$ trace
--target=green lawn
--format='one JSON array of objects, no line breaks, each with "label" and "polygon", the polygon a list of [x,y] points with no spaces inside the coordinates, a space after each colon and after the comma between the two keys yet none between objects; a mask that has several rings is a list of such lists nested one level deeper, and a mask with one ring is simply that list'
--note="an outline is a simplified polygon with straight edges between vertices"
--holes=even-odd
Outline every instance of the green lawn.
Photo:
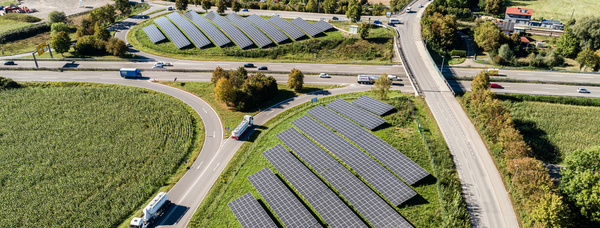
[{"label": "green lawn", "polygon": [[[411,112],[406,101],[409,95],[401,94],[394,91],[391,96],[406,102],[401,103],[399,112],[385,116],[386,120],[393,124],[374,133],[398,149],[434,175],[438,172],[442,193],[438,192],[436,177],[412,187],[420,195],[405,205],[394,208],[416,227],[440,227],[444,225],[451,227],[468,227],[469,223],[465,204],[461,194],[460,184],[451,158],[442,136],[426,106],[423,99],[411,97],[417,109],[416,114],[422,122],[427,140],[432,151],[433,159],[424,145],[416,123],[410,118]],[[276,172],[272,166],[260,153],[282,142],[275,137],[278,133],[292,126],[290,122],[305,114],[307,110],[319,104],[324,104],[337,98],[341,98],[351,101],[365,94],[373,95],[369,93],[354,93],[321,98],[316,104],[308,102],[288,110],[270,120],[255,132],[245,144],[240,148],[198,209],[190,222],[190,227],[241,227],[235,217],[226,204],[247,193],[251,192],[259,201],[263,199],[246,178],[250,175],[266,167]],[[435,160],[437,172],[432,169],[431,159]],[[440,204],[440,194],[443,198],[444,208]]]},{"label": "green lawn", "polygon": [[569,0],[506,0],[506,7],[520,7],[533,9],[533,18],[539,18],[559,20],[565,24],[570,19],[572,14],[575,19],[581,18],[585,16],[597,16],[600,11],[600,1],[596,0],[579,0],[575,1]]},{"label": "green lawn", "polygon": [[197,129],[203,125],[198,117],[185,103],[167,95],[135,87],[61,82],[57,83],[30,83],[24,88],[0,91],[0,99],[4,102],[0,107],[0,176],[0,196],[4,200],[0,214],[0,223],[7,227],[49,227],[60,226],[83,227],[115,227],[128,217],[140,212],[145,203],[159,190],[166,190],[174,184],[199,151],[203,134]]},{"label": "green lawn", "polygon": [[[0,48],[2,48],[4,52],[2,53],[5,55],[12,55],[24,53],[29,52],[33,52],[38,44],[45,42],[51,42],[51,36],[50,32],[44,32],[46,33],[41,33],[31,37],[14,41],[11,41],[4,44],[0,44]],[[29,55],[24,58],[33,58]]]},{"label": "green lawn", "polygon": [[27,26],[31,25],[31,23],[19,21],[17,21],[6,19],[2,17],[0,17],[0,33],[4,33],[10,30],[22,28]]}]

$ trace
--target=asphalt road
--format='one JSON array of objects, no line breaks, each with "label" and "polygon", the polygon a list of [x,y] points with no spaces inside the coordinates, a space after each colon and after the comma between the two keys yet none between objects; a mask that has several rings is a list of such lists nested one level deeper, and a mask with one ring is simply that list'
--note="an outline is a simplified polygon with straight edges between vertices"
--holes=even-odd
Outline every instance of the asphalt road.
[{"label": "asphalt road", "polygon": [[[577,92],[577,88],[580,88],[581,86],[556,85],[552,84],[548,84],[518,83],[496,82],[491,82],[499,84],[504,88],[491,88],[491,91],[497,93],[521,94],[542,95],[562,96],[585,97],[600,98],[600,87],[585,87],[590,93],[581,93]],[[449,83],[455,91],[470,91],[471,87],[471,81],[449,81]]]},{"label": "asphalt road", "polygon": [[461,182],[468,209],[471,216],[472,227],[519,227],[518,222],[510,200],[499,173],[483,141],[458,102],[443,81],[429,57],[422,41],[420,29],[420,19],[424,8],[417,8],[418,4],[427,4],[431,2],[424,0],[414,2],[412,8],[418,12],[401,15],[401,20],[405,23],[395,27],[399,30],[401,44],[404,53],[407,58],[405,65],[411,69],[417,82],[423,91],[424,96],[441,130],[454,159]]},{"label": "asphalt road", "polygon": [[[500,76],[493,76],[490,78],[505,78],[532,81],[562,82],[591,83],[596,83],[600,84],[600,74],[588,73],[565,72],[545,71],[519,70],[508,70],[500,69]],[[452,68],[448,69],[443,69],[444,76],[450,76],[473,77],[479,73],[483,69],[467,68]]]}]

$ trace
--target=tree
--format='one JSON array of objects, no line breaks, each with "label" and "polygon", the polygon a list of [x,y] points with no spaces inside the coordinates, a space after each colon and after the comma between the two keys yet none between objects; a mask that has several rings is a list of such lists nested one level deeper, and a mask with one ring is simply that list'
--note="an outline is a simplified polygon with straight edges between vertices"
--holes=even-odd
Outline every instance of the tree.
[{"label": "tree", "polygon": [[212,6],[212,4],[210,0],[202,0],[201,5],[202,5],[202,9],[203,9],[207,12]]},{"label": "tree", "polygon": [[557,41],[555,49],[557,53],[570,58],[574,58],[577,54],[578,53],[580,48],[579,46],[579,42],[578,38],[574,35],[571,28],[567,27],[568,28],[565,28],[564,32]]},{"label": "tree", "polygon": [[224,13],[226,7],[224,2],[222,1],[224,0],[217,0],[216,6],[217,8],[217,13],[221,14]]},{"label": "tree", "polygon": [[337,0],[325,0],[322,5],[322,7],[325,13],[331,14],[336,12],[337,4]]},{"label": "tree", "polygon": [[303,82],[304,77],[303,73],[299,70],[295,68],[293,68],[290,73],[289,75],[288,82],[288,87],[297,91],[301,90],[303,87],[304,80]]},{"label": "tree", "polygon": [[359,0],[349,0],[349,4],[348,9],[346,12],[346,16],[353,22],[357,22],[360,21],[361,15],[361,6],[358,1]]},{"label": "tree", "polygon": [[187,10],[188,4],[188,0],[176,0],[176,4],[175,5],[177,10],[182,11]]},{"label": "tree", "polygon": [[500,48],[500,43],[504,35],[498,26],[492,22],[489,21],[482,24],[475,29],[474,35],[474,39],[478,46],[482,48],[486,51],[494,50]]},{"label": "tree", "polygon": [[121,14],[127,15],[131,13],[131,11],[132,11],[128,0],[115,0],[115,8],[121,12]]},{"label": "tree", "polygon": [[391,80],[386,73],[383,73],[376,79],[374,85],[371,89],[373,93],[374,93],[380,97],[380,99],[387,99],[387,94],[391,86],[392,82]]},{"label": "tree", "polygon": [[114,23],[115,21],[115,9],[112,5],[106,4],[106,5],[95,9],[90,12],[88,19],[94,24],[99,22],[100,23],[104,26],[108,26]]},{"label": "tree", "polygon": [[308,0],[308,3],[306,4],[306,8],[305,8],[307,12],[318,12],[318,6],[315,1],[316,0]]},{"label": "tree", "polygon": [[536,54],[534,53],[530,53],[526,58],[526,60],[529,64],[529,66],[533,66],[535,64],[536,60]]},{"label": "tree", "polygon": [[579,211],[583,216],[594,222],[600,222],[600,147],[594,147],[584,150],[577,150],[572,153],[565,160],[565,168],[561,170],[562,178],[562,182],[559,186],[560,190],[565,196]]},{"label": "tree", "polygon": [[499,15],[503,12],[501,11],[504,6],[504,0],[487,0],[486,3],[485,12],[494,15]]},{"label": "tree", "polygon": [[507,44],[502,44],[499,49],[498,55],[504,59],[506,61],[510,61],[514,55],[514,54],[511,49],[509,45]]},{"label": "tree", "polygon": [[370,30],[370,24],[363,22],[362,22],[358,30],[358,32],[360,36],[361,39],[366,40],[368,38]]},{"label": "tree", "polygon": [[51,46],[54,50],[56,52],[61,54],[62,57],[63,53],[68,52],[70,48],[71,44],[71,40],[70,39],[69,34],[63,31],[58,32],[52,36]]},{"label": "tree", "polygon": [[589,48],[593,50],[600,49],[600,17],[597,16],[593,17],[585,17],[578,20],[572,28],[573,30],[573,34],[578,38],[580,42],[580,46],[583,48]]},{"label": "tree", "polygon": [[96,42],[95,38],[91,35],[85,35],[87,36],[80,37],[77,42],[74,46],[75,52],[80,55],[90,55],[96,53],[97,49],[96,48]]},{"label": "tree", "polygon": [[94,27],[94,36],[96,40],[101,40],[106,41],[110,38],[110,34],[106,28],[99,23],[96,23]]},{"label": "tree", "polygon": [[590,66],[597,68],[596,65],[600,64],[600,60],[594,53],[590,48],[586,48],[578,54],[576,60],[580,65],[580,69],[586,68]]},{"label": "tree", "polygon": [[427,40],[427,45],[433,48],[444,52],[449,49],[453,47],[456,40],[456,32],[457,28],[456,21],[456,17],[451,14],[445,16],[446,12],[444,8],[436,7],[435,6],[426,8],[425,15],[421,21],[423,30],[422,35]]},{"label": "tree", "polygon": [[237,13],[238,12],[239,12],[241,8],[241,4],[236,0],[232,1],[232,7],[231,5],[232,11],[233,11]]},{"label": "tree", "polygon": [[471,91],[476,92],[480,90],[488,90],[490,87],[490,79],[489,75],[484,72],[486,71],[481,71],[473,80],[471,84]]},{"label": "tree", "polygon": [[248,73],[245,67],[241,66],[237,68],[236,73],[236,77],[243,81],[245,81],[248,77]]},{"label": "tree", "polygon": [[213,90],[214,93],[217,100],[225,103],[229,106],[231,106],[235,105],[236,97],[236,91],[232,84],[231,83],[227,78],[220,78],[217,82]]},{"label": "tree", "polygon": [[64,32],[68,33],[70,30],[69,26],[67,25],[63,22],[56,22],[58,23],[53,23],[51,26],[51,35],[54,35],[59,32]]},{"label": "tree", "polygon": [[111,37],[108,41],[108,43],[106,46],[106,51],[111,54],[117,56],[123,56],[127,53],[129,49],[124,41],[115,37]]},{"label": "tree", "polygon": [[65,13],[61,11],[53,11],[48,14],[48,21],[51,23],[63,22],[67,22],[67,18]]},{"label": "tree", "polygon": [[536,206],[530,214],[531,220],[534,225],[530,227],[543,227],[554,228],[567,227],[568,216],[570,212],[568,207],[563,202],[563,197],[554,193],[546,193]]},{"label": "tree", "polygon": [[216,67],[216,68],[213,72],[212,79],[211,77],[211,82],[216,84],[217,83],[219,79],[224,78],[228,78],[228,73],[224,71],[225,70],[220,67]]}]

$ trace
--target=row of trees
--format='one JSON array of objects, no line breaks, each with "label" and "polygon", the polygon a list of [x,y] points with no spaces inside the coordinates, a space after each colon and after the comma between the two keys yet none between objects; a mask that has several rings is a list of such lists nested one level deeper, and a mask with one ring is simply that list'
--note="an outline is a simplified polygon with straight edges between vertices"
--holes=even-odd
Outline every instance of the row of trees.
[{"label": "row of trees", "polygon": [[221,67],[217,67],[214,71],[211,81],[215,86],[213,91],[217,100],[226,104],[227,106],[232,107],[236,110],[248,110],[258,106],[263,102],[274,97],[278,91],[276,80],[271,76],[267,76],[263,73],[259,72],[249,76],[247,71],[244,67],[240,67],[236,70],[225,71]]}]

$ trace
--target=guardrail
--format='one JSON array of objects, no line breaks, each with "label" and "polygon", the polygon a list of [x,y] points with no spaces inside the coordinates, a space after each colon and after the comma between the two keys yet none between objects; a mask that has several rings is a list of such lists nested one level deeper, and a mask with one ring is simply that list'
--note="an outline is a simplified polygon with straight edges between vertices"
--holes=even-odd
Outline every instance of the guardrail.
[{"label": "guardrail", "polygon": [[396,47],[395,49],[399,56],[401,60],[403,66],[406,72],[408,78],[411,84],[415,90],[415,92],[417,96],[422,95],[422,91],[420,87],[416,82],[415,84],[415,79],[413,78],[413,74],[409,66],[408,65],[403,52],[402,51],[400,43],[399,38],[400,35],[398,30],[395,30],[397,34],[398,35],[394,37],[394,43]]}]

